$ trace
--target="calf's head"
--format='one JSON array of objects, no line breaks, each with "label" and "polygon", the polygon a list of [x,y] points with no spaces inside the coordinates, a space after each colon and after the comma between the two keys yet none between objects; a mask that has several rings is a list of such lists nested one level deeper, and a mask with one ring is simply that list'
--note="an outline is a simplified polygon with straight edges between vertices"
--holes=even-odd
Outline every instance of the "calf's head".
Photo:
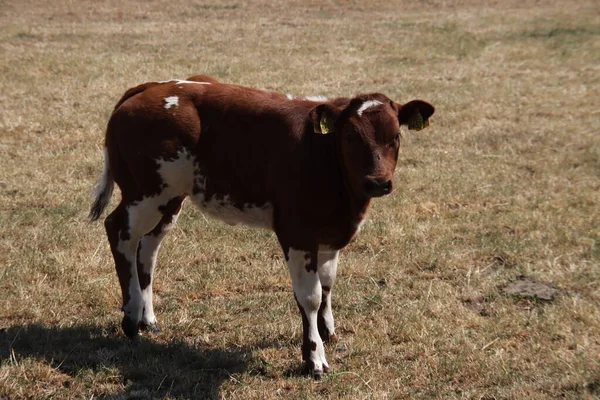
[{"label": "calf's head", "polygon": [[311,113],[315,133],[335,135],[344,172],[348,183],[352,191],[359,196],[368,198],[382,196],[390,193],[393,188],[393,176],[399,151],[400,125],[407,125],[410,130],[421,130],[429,125],[429,118],[434,112],[434,107],[425,101],[414,100],[402,105],[394,102],[382,94],[370,94],[353,98],[343,109],[331,104],[322,104],[314,108]]}]

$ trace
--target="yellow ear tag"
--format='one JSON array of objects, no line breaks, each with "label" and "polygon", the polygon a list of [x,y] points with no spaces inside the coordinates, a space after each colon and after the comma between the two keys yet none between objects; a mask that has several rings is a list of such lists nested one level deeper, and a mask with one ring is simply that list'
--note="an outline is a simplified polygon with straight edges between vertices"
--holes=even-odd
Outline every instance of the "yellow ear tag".
[{"label": "yellow ear tag", "polygon": [[320,132],[316,132],[324,135],[333,132],[333,129],[330,123],[325,114],[323,114],[320,121]]},{"label": "yellow ear tag", "polygon": [[408,128],[411,130],[419,131],[425,128],[425,127],[429,126],[429,121],[427,120],[424,121],[422,116],[417,109],[415,111],[411,117],[408,122]]},{"label": "yellow ear tag", "polygon": [[320,121],[318,124],[315,120],[313,123],[313,125],[314,133],[321,134],[322,134],[321,128],[320,125]]}]

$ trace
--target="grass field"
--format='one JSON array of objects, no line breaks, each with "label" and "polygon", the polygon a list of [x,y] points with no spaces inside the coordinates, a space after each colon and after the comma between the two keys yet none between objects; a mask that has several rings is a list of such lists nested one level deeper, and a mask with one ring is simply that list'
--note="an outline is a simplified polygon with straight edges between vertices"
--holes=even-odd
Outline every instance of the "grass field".
[{"label": "grass field", "polygon": [[[592,399],[600,397],[600,4],[596,1],[340,1],[245,2],[234,0],[111,1],[3,1],[0,9],[0,399],[38,398],[191,399],[349,398],[356,399]],[[132,343],[120,332],[120,290],[102,223],[87,223],[90,189],[101,171],[104,128],[112,108],[125,89],[146,81],[188,77],[202,72],[223,81],[301,95],[342,96],[377,90],[400,102],[422,97],[437,108],[429,129],[404,134],[393,194],[374,202],[362,234],[342,252],[333,303],[340,341],[325,348],[333,370],[318,383],[300,373],[301,324],[286,267],[273,233],[228,225],[207,218],[187,203],[176,228],[167,236],[160,253],[155,280],[155,310],[163,331]],[[504,294],[502,288],[522,275],[560,290],[552,302]]]}]

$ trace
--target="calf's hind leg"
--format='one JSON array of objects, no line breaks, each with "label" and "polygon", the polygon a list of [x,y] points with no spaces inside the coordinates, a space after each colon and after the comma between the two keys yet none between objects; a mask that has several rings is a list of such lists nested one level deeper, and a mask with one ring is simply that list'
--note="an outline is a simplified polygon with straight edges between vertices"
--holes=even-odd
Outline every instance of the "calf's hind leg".
[{"label": "calf's hind leg", "polygon": [[142,318],[144,303],[138,275],[137,260],[137,251],[139,243],[143,236],[154,229],[160,221],[162,216],[158,208],[162,205],[159,197],[151,197],[136,201],[128,201],[123,199],[117,207],[105,220],[105,226],[122,292],[124,316],[122,322],[123,331],[128,337],[133,338],[138,334],[139,324]]},{"label": "calf's hind leg", "polygon": [[160,221],[153,230],[142,237],[139,244],[137,252],[137,272],[142,296],[143,306],[143,315],[140,324],[141,329],[155,332],[159,331],[157,322],[153,308],[153,294],[152,290],[153,276],[154,269],[156,264],[157,256],[162,240],[175,224],[181,209],[183,197],[176,197],[168,201],[166,205],[159,207],[162,217]]}]

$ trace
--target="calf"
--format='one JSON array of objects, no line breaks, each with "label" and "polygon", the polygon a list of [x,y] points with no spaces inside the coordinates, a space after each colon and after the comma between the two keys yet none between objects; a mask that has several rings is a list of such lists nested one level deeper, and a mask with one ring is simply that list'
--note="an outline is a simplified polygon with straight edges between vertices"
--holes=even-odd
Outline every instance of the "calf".
[{"label": "calf", "polygon": [[146,83],[127,91],[112,113],[106,131],[104,171],[97,187],[90,213],[91,220],[97,220],[108,203],[116,181],[122,193],[122,200],[104,222],[122,292],[124,315],[121,328],[128,337],[134,338],[140,329],[158,329],[152,301],[152,279],[158,250],[162,239],[175,223],[183,201],[187,197],[205,212],[230,224],[240,223],[274,230],[281,246],[290,272],[294,294],[303,322],[302,356],[308,368],[318,379],[328,368],[322,340],[336,340],[331,304],[331,292],[335,281],[339,250],[345,247],[357,233],[372,198],[390,194],[399,148],[400,124],[418,130],[428,125],[428,119],[434,112],[434,107],[420,99],[401,105],[378,93],[328,101],[323,98],[302,98],[222,83],[205,76],[196,76],[189,79]]}]

